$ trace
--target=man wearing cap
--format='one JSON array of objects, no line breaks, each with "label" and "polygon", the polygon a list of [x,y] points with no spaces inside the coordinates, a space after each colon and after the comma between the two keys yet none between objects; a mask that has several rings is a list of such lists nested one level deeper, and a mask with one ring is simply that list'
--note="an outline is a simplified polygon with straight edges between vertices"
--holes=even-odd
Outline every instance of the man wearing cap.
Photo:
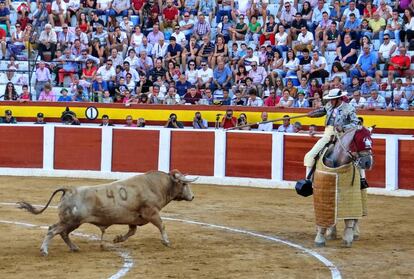
[{"label": "man wearing cap", "polygon": [[47,123],[44,121],[44,114],[40,112],[38,114],[37,112],[37,117],[36,122],[33,123],[35,124],[39,124],[43,125]]},{"label": "man wearing cap", "polygon": [[304,164],[306,167],[306,173],[309,173],[315,163],[314,158],[331,139],[331,136],[335,135],[335,130],[339,132],[343,132],[349,129],[356,128],[359,122],[353,106],[343,101],[342,97],[347,95],[347,92],[336,89],[332,89],[323,99],[330,101],[322,108],[309,112],[308,116],[312,118],[321,117],[326,115],[324,134],[313,147],[304,157]]},{"label": "man wearing cap", "polygon": [[17,123],[16,119],[12,116],[12,111],[10,110],[5,110],[5,116],[0,118],[0,123],[3,124],[15,124]]}]

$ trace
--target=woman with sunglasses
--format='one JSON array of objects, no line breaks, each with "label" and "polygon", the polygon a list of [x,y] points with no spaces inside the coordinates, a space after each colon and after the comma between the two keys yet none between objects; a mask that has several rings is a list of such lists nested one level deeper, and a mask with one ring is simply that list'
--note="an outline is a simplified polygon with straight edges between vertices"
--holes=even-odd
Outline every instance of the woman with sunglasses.
[{"label": "woman with sunglasses", "polygon": [[188,64],[188,67],[186,71],[185,72],[186,80],[192,84],[193,85],[195,85],[197,83],[198,77],[198,72],[196,68],[195,60],[190,60]]},{"label": "woman with sunglasses", "polygon": [[89,59],[86,61],[86,65],[85,68],[82,69],[82,79],[86,80],[84,81],[92,82],[95,78],[95,77],[97,70],[96,66],[94,66],[93,61]]},{"label": "woman with sunglasses", "polygon": [[21,29],[21,25],[18,23],[15,25],[16,29],[11,35],[11,41],[8,45],[8,49],[11,55],[16,56],[20,54],[25,48],[24,38],[25,38],[23,30]]}]

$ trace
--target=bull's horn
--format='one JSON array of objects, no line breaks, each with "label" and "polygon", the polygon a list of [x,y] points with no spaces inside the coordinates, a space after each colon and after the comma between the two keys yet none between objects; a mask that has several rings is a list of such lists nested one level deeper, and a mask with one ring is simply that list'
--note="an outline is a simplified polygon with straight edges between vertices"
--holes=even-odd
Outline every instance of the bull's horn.
[{"label": "bull's horn", "polygon": [[180,180],[183,182],[191,183],[197,180],[198,178],[199,177],[192,178],[192,179],[184,177],[186,176],[181,176],[183,177],[180,177]]}]

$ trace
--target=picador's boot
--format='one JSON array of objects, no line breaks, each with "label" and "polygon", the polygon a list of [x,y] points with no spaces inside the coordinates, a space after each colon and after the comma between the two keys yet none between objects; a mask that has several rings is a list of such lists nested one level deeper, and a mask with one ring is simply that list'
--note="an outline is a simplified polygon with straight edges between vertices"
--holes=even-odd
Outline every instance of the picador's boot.
[{"label": "picador's boot", "polygon": [[369,186],[365,178],[361,178],[360,181],[360,186],[361,190],[364,189],[369,188]]}]

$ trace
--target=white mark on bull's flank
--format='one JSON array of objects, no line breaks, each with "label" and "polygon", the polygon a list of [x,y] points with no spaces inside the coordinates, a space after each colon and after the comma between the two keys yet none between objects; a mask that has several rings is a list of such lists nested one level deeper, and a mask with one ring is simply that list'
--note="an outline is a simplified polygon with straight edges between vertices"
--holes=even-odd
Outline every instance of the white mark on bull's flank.
[{"label": "white mark on bull's flank", "polygon": [[231,232],[236,233],[252,236],[258,238],[266,239],[267,240],[284,244],[299,250],[315,258],[319,261],[323,263],[324,265],[330,269],[332,279],[342,279],[339,269],[330,261],[326,258],[318,253],[310,249],[304,247],[298,244],[272,236],[265,235],[249,231],[234,228],[218,225],[189,220],[179,219],[176,218],[162,217],[163,220],[175,221],[190,224],[198,225]]},{"label": "white mark on bull's flank", "polygon": [[112,189],[107,188],[106,191],[106,196],[109,198],[113,199],[114,204],[115,203],[115,199]]},{"label": "white mark on bull's flank", "polygon": [[[123,264],[122,268],[117,271],[116,273],[109,277],[109,279],[119,279],[125,276],[130,270],[134,266],[134,262],[129,252],[119,247],[116,247],[112,245],[111,248],[113,250],[123,259]],[[29,223],[23,222],[3,220],[0,220],[0,223],[14,225],[27,227],[34,228],[40,228],[46,230],[50,227],[47,226],[37,225]],[[83,233],[79,232],[71,232],[74,236],[86,238],[92,240],[98,241],[100,239],[96,236]],[[11,203],[0,203],[0,204],[5,205],[16,205]]]}]

